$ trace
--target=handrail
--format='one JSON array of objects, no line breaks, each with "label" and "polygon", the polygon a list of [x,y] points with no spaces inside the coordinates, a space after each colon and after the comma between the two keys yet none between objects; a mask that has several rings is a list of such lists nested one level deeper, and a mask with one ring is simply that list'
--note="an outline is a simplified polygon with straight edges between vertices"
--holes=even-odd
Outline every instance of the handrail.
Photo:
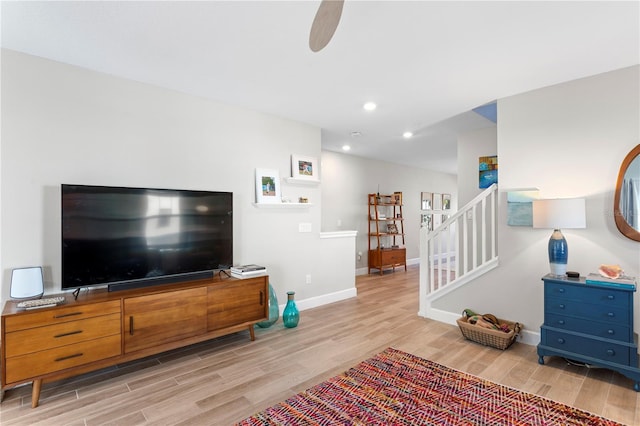
[{"label": "handrail", "polygon": [[427,317],[431,301],[475,277],[481,272],[497,265],[497,192],[497,184],[493,184],[452,215],[433,231],[429,231],[424,225],[420,231],[420,314]]}]

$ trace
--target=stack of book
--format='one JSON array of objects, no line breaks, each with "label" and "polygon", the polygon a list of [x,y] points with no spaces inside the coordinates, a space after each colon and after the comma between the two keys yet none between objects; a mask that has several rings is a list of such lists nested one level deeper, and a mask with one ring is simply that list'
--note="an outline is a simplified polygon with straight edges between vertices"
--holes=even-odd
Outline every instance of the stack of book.
[{"label": "stack of book", "polygon": [[266,275],[267,271],[266,267],[258,265],[252,264],[244,265],[233,266],[230,268],[231,276],[235,278],[242,279],[260,276]]},{"label": "stack of book", "polygon": [[586,278],[586,283],[612,287],[614,288],[631,289],[635,290],[636,286],[636,282],[635,278],[626,276],[622,276],[614,279],[605,277],[600,274],[596,273],[590,273]]}]

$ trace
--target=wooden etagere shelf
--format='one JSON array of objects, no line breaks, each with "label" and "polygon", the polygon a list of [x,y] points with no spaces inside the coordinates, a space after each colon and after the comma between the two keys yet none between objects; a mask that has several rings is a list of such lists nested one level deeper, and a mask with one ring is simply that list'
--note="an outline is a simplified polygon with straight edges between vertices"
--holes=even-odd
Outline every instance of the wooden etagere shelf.
[{"label": "wooden etagere shelf", "polygon": [[372,270],[377,270],[381,274],[387,269],[402,266],[406,269],[406,255],[403,212],[402,211],[402,192],[395,192],[391,194],[368,194],[368,220],[369,228],[368,273],[372,273]]}]

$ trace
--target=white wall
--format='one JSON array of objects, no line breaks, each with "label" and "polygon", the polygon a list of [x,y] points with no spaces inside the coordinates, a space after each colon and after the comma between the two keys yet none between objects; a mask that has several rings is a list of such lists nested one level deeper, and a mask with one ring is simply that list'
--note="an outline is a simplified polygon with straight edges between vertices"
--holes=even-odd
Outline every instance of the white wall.
[{"label": "white wall", "polygon": [[[635,66],[498,100],[498,149],[500,201],[498,238],[500,266],[471,285],[451,293],[434,304],[435,308],[458,314],[467,307],[483,312],[492,312],[500,317],[522,322],[529,331],[538,332],[543,320],[543,288],[540,278],[548,272],[547,244],[552,230],[506,226],[506,192],[511,188],[539,188],[541,198],[586,197],[587,215],[587,229],[563,231],[569,246],[568,270],[577,270],[583,275],[593,272],[603,263],[616,263],[621,265],[629,275],[640,276],[640,244],[619,234],[613,220],[613,194],[618,171],[624,157],[640,140],[640,66]],[[640,298],[635,296],[636,312],[640,312]],[[640,315],[635,315],[635,327],[640,329]],[[466,167],[478,166],[477,159]]]},{"label": "white wall", "polygon": [[344,229],[357,230],[357,252],[361,252],[362,256],[357,262],[358,273],[367,272],[368,230],[368,203],[367,194],[378,192],[378,184],[380,193],[389,194],[398,191],[403,193],[403,208],[405,239],[408,261],[418,262],[419,253],[420,205],[420,192],[452,193],[452,211],[456,212],[458,203],[457,192],[457,177],[454,175],[363,158],[352,155],[323,151],[322,156],[322,229],[328,231]]},{"label": "white wall", "polygon": [[[45,269],[46,293],[60,291],[60,183],[232,191],[234,195],[234,263],[259,263],[267,266],[280,302],[285,303],[287,290],[296,290],[296,299],[309,299],[331,294],[355,294],[355,273],[344,262],[344,257],[354,262],[353,241],[320,240],[321,187],[301,187],[283,184],[282,194],[296,199],[301,195],[307,196],[314,205],[306,209],[257,209],[253,205],[255,190],[254,172],[257,167],[278,169],[282,177],[289,175],[291,153],[320,157],[320,128],[163,89],[3,49],[2,56],[1,205],[1,237],[2,303],[8,298],[11,268],[43,264]],[[298,233],[299,223],[311,223],[312,233]],[[305,284],[306,274],[312,275],[312,284]]]}]

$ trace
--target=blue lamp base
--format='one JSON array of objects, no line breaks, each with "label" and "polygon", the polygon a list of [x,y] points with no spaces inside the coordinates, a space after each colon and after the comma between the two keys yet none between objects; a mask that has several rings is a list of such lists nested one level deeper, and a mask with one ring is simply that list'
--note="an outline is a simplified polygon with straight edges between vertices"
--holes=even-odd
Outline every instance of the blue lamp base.
[{"label": "blue lamp base", "polygon": [[548,251],[550,267],[550,274],[557,277],[565,276],[567,268],[568,254],[568,247],[567,242],[563,235],[559,229],[555,229],[548,243]]}]

